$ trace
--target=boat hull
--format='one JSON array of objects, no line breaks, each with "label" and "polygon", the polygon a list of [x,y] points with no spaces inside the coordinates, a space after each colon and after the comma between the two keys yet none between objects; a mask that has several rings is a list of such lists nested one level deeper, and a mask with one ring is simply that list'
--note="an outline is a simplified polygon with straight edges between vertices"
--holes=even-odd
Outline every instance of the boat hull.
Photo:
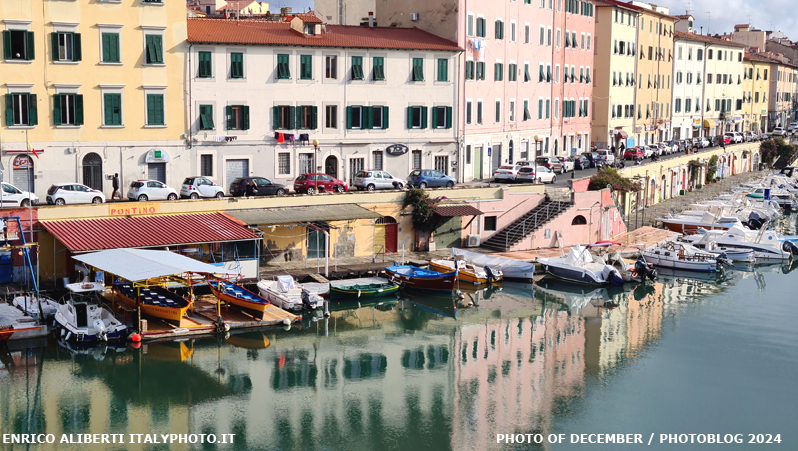
[{"label": "boat hull", "polygon": [[[474,272],[467,269],[458,269],[457,274],[457,281],[470,283],[475,285],[479,285],[491,283],[487,277],[481,277],[474,273]],[[437,263],[434,261],[430,261],[430,268],[435,271],[442,273],[447,273],[452,271],[455,269],[449,266]],[[496,277],[493,283],[501,282],[502,277],[501,275]]]},{"label": "boat hull", "polygon": [[235,284],[229,284],[245,293],[251,295],[252,299],[248,299],[234,295],[218,289],[217,282],[210,281],[209,285],[214,295],[229,304],[231,304],[242,309],[255,312],[262,316],[270,302],[267,300]]},{"label": "boat hull", "polygon": [[440,275],[426,275],[423,277],[397,272],[390,267],[385,270],[387,275],[395,282],[399,283],[405,288],[409,289],[435,291],[451,291],[455,289],[455,282],[457,278],[457,272],[453,271],[448,273],[437,273]]},{"label": "boat hull", "polygon": [[605,286],[609,284],[609,282],[596,278],[591,272],[573,269],[552,264],[548,264],[543,266],[547,274],[557,278],[581,284],[597,286]]},{"label": "boat hull", "polygon": [[376,298],[396,293],[399,289],[399,285],[387,285],[377,288],[373,288],[362,290],[352,289],[352,287],[336,287],[330,286],[330,299],[344,300],[349,299],[363,299]]},{"label": "boat hull", "polygon": [[665,220],[661,223],[671,231],[682,233],[686,235],[692,235],[698,233],[698,229],[713,230],[727,230],[731,227],[718,224],[689,223],[671,222]]},{"label": "boat hull", "polygon": [[170,307],[151,305],[144,303],[137,303],[136,300],[126,295],[114,287],[114,290],[123,302],[132,308],[138,308],[140,305],[141,314],[144,315],[169,321],[174,322],[179,324],[182,318],[188,310],[191,305],[191,301],[188,301],[188,304],[183,307]]},{"label": "boat hull", "polygon": [[717,261],[689,261],[671,258],[662,255],[644,251],[642,254],[646,262],[654,265],[660,267],[686,271],[705,272],[717,272]]}]

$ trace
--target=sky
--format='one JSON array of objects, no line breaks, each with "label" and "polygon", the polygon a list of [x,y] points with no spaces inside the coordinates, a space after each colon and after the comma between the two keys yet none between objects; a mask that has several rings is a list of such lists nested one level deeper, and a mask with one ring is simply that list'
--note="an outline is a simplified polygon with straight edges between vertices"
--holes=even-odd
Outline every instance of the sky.
[{"label": "sky", "polygon": [[[764,30],[781,31],[785,32],[790,39],[794,41],[798,40],[798,20],[798,16],[795,12],[795,0],[649,0],[649,2],[668,7],[672,15],[683,15],[689,9],[696,20],[695,29],[702,27],[705,33],[708,31],[713,34],[731,33],[735,24],[751,23],[753,27]],[[290,6],[296,9],[303,9],[313,6],[313,0],[276,0],[270,3],[270,9],[277,12],[281,6]]]}]

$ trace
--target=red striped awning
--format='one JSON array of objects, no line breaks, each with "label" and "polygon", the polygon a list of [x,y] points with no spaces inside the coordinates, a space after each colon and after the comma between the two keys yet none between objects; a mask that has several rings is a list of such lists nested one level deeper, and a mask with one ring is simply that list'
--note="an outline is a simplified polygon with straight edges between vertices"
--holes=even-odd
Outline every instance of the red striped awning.
[{"label": "red striped awning", "polygon": [[468,204],[446,204],[442,205],[435,206],[435,213],[442,217],[471,216],[475,216],[484,214],[480,210]]},{"label": "red striped awning", "polygon": [[259,238],[241,222],[223,213],[206,213],[202,214],[168,215],[131,217],[118,217],[91,219],[40,221],[42,226],[72,252],[82,252],[121,248],[142,248],[231,241],[253,240]]}]

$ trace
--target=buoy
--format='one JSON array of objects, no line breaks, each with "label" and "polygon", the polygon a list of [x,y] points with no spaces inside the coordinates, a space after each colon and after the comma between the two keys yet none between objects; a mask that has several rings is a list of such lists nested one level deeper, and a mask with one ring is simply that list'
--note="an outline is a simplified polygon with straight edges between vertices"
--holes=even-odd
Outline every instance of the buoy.
[{"label": "buoy", "polygon": [[287,326],[290,326],[291,322],[290,319],[286,318],[283,320],[283,324]]},{"label": "buoy", "polygon": [[132,333],[129,338],[132,342],[137,343],[141,342],[142,338],[140,334],[136,333]]}]

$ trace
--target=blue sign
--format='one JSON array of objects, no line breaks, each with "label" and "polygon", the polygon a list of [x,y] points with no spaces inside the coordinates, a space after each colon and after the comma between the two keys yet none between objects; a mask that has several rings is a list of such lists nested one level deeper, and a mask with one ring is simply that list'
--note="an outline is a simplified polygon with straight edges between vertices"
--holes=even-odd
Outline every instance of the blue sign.
[{"label": "blue sign", "polygon": [[487,150],[488,151],[488,155],[490,158],[492,151],[491,146],[490,148],[489,146]]},{"label": "blue sign", "polygon": [[635,146],[634,137],[629,137],[627,140],[626,148],[634,147]]}]

